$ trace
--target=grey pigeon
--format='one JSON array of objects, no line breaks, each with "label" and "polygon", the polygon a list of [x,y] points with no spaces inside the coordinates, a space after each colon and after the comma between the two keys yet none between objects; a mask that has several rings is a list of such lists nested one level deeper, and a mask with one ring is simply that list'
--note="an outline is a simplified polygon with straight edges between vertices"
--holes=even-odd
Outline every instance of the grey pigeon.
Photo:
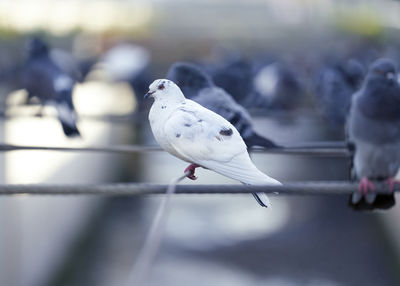
[{"label": "grey pigeon", "polygon": [[77,118],[72,99],[72,93],[75,82],[71,77],[58,66],[50,56],[47,44],[39,38],[33,38],[28,43],[28,57],[22,71],[22,85],[27,90],[29,98],[37,97],[42,104],[53,104],[57,111],[59,120],[66,136],[79,136],[80,134],[77,128],[76,123]]},{"label": "grey pigeon", "polygon": [[349,139],[355,147],[355,152],[353,160],[354,172],[358,180],[360,180],[359,188],[359,192],[352,195],[350,199],[349,204],[356,209],[384,209],[392,207],[395,203],[394,194],[383,194],[377,195],[373,192],[374,188],[373,182],[386,182],[392,192],[396,182],[393,178],[396,174],[400,166],[400,86],[396,79],[397,77],[395,63],[391,60],[382,58],[375,61],[371,66],[361,89],[354,95],[351,106],[348,122],[348,131]]},{"label": "grey pigeon", "polygon": [[256,133],[253,128],[251,118],[246,109],[235,101],[225,90],[216,86],[208,75],[195,64],[184,62],[179,62],[172,65],[167,74],[167,78],[175,82],[180,88],[187,98],[190,98],[204,107],[211,110],[220,115],[234,125],[241,135],[248,148],[255,146],[259,146],[269,148],[280,147],[270,140]]},{"label": "grey pigeon", "polygon": [[364,73],[364,68],[356,59],[350,59],[344,62],[336,62],[333,64],[328,64],[320,69],[315,80],[315,95],[318,112],[333,126],[344,126],[350,106],[352,95],[359,89],[363,79]]}]

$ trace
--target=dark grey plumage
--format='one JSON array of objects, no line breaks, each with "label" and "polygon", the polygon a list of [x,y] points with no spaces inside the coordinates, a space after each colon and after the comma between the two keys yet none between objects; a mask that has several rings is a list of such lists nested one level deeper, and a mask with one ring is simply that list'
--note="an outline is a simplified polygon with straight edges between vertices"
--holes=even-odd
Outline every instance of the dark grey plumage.
[{"label": "dark grey plumage", "polygon": [[360,88],[364,75],[364,68],[359,62],[353,59],[351,59],[341,63],[336,62],[333,64],[328,64],[321,68],[315,79],[315,89],[314,91],[316,100],[317,108],[323,117],[327,119],[332,126],[343,126],[345,122],[350,106],[352,95]]},{"label": "dark grey plumage", "polygon": [[255,92],[253,82],[254,74],[254,70],[253,65],[251,61],[242,57],[238,57],[236,55],[232,58],[230,58],[220,65],[212,68],[210,72],[212,79],[216,86],[223,88],[226,92],[234,98],[234,100],[243,106],[248,107],[255,107],[254,103],[251,99],[256,95]]},{"label": "dark grey plumage", "polygon": [[200,67],[192,63],[186,62],[177,62],[170,67],[167,74],[167,78],[175,82],[180,88],[184,94],[186,98],[192,99],[198,95],[199,91],[205,88],[212,88],[216,87],[211,77],[206,74]]},{"label": "dark grey plumage", "polygon": [[[399,169],[400,165],[400,87],[397,81],[397,74],[394,62],[388,59],[378,59],[371,66],[361,89],[354,95],[348,120],[348,130],[349,140],[355,145],[355,152],[353,160],[354,172],[358,179],[367,179],[373,181],[382,181],[390,179],[394,177]],[[389,208],[395,204],[394,195],[376,195],[372,193],[365,196],[358,194],[354,194],[350,200],[350,205],[357,209],[362,209]]]},{"label": "dark grey plumage", "polygon": [[80,135],[76,125],[76,114],[72,99],[72,93],[75,81],[54,62],[50,56],[48,45],[38,38],[33,38],[28,42],[27,51],[28,56],[22,71],[22,85],[27,90],[29,98],[37,97],[42,104],[54,104],[58,113],[58,118],[62,126],[64,133],[68,136],[75,136]]},{"label": "dark grey plumage", "polygon": [[214,85],[213,81],[207,74],[194,64],[184,62],[180,62],[172,65],[167,74],[167,78],[173,81],[179,86],[186,97],[195,101],[205,107],[215,112],[223,117],[236,127],[248,147],[258,146],[270,148],[273,147],[278,147],[275,143],[268,139],[257,134],[253,129],[250,115],[244,107],[239,104],[224,90]]}]

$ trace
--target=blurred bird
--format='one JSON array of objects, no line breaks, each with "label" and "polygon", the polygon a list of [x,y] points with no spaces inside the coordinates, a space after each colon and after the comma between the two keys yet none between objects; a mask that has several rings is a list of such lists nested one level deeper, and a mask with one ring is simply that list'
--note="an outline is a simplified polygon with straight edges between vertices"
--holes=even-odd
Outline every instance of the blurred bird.
[{"label": "blurred bird", "polygon": [[371,66],[361,89],[354,95],[348,120],[348,127],[349,139],[355,147],[355,152],[353,160],[353,164],[356,177],[360,180],[359,188],[359,192],[352,195],[349,202],[352,207],[356,209],[384,209],[389,208],[395,204],[394,194],[375,194],[373,181],[383,181],[388,184],[390,192],[394,190],[394,183],[398,183],[393,178],[396,174],[400,166],[400,87],[397,81],[396,67],[392,60],[382,58],[375,61]]},{"label": "blurred bird", "polygon": [[247,108],[258,109],[266,109],[291,110],[298,106],[304,99],[305,91],[298,74],[295,73],[292,68],[283,63],[277,62],[270,62],[260,67],[256,67],[252,61],[241,57],[232,59],[220,66],[214,69],[211,73],[215,84],[228,92],[238,103]]},{"label": "blurred bird", "polygon": [[[78,60],[69,52],[65,50],[53,48],[51,49],[48,48],[48,53],[49,57],[54,64],[65,73],[72,78],[75,82],[83,82],[86,76],[97,61],[95,57],[86,58]],[[9,65],[6,67],[1,67],[0,74],[0,84],[6,87],[6,93],[16,90],[24,88],[22,83],[23,71],[24,66],[19,64],[15,65],[14,63]],[[42,42],[42,45],[46,45],[40,38],[36,37],[31,39],[31,40],[35,39],[35,41]]]},{"label": "blurred bird", "polygon": [[253,84],[254,73],[253,66],[251,61],[243,58],[235,56],[232,60],[232,57],[220,66],[215,67],[209,71],[214,82],[217,86],[222,88],[230,94],[237,102],[243,106],[248,107],[253,107],[255,106],[252,100],[255,92]]},{"label": "blurred bird", "polygon": [[97,61],[96,57],[88,58],[83,59],[78,61],[70,52],[63,50],[54,48],[49,51],[49,55],[51,59],[60,69],[71,77],[74,81],[78,82],[82,82],[85,80],[86,76]]},{"label": "blurred bird", "polygon": [[58,118],[66,135],[70,137],[80,135],[76,125],[77,118],[72,99],[72,94],[75,83],[75,81],[58,66],[52,59],[49,54],[49,49],[46,43],[38,38],[33,38],[28,42],[27,49],[28,56],[22,71],[22,84],[28,93],[28,98],[37,97],[42,104],[49,104],[54,105],[57,111]]},{"label": "blurred bird", "polygon": [[344,126],[344,125],[350,106],[352,95],[359,89],[363,79],[364,73],[364,68],[356,59],[350,59],[343,63],[337,63],[333,65],[327,65],[320,70],[315,80],[315,94],[318,111],[325,117],[332,126]]},{"label": "blurred bird", "polygon": [[224,90],[214,85],[212,79],[202,70],[194,64],[186,62],[179,62],[172,65],[168,72],[167,77],[178,85],[187,98],[191,99],[204,107],[213,111],[228,120],[239,132],[248,147],[259,146],[268,148],[279,147],[274,142],[256,133],[253,128],[250,115],[245,108],[239,104]]},{"label": "blurred bird", "polygon": [[296,73],[293,68],[288,65],[281,62],[275,62],[268,64],[261,68],[255,73],[253,81],[255,93],[249,99],[253,106],[264,108],[280,110],[292,110],[300,105],[305,100],[305,90],[300,78],[299,74]]},{"label": "blurred bird", "polygon": [[[154,102],[149,113],[149,120],[154,137],[161,147],[173,155],[192,164],[186,168],[185,172],[190,171],[189,179],[196,179],[194,174],[197,167],[201,167],[212,170],[223,175],[249,185],[259,185],[268,184],[281,185],[278,181],[259,171],[252,162],[247,151],[246,145],[235,127],[222,117],[191,100],[186,98],[178,86],[169,80],[160,79],[155,81],[150,85],[148,93],[144,97],[154,97]],[[265,193],[252,194],[261,206],[268,207],[270,203]]]}]

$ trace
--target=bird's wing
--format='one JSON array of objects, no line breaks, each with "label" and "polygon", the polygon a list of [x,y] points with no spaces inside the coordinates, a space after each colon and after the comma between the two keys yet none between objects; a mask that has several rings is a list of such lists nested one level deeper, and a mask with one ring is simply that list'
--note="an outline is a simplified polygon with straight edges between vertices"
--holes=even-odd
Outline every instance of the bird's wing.
[{"label": "bird's wing", "polygon": [[233,125],[217,114],[190,100],[186,100],[185,104],[182,105],[169,117],[164,126],[164,131],[169,142],[180,155],[186,158],[190,161],[203,166],[205,162],[210,160],[223,163],[228,162],[234,157],[246,151],[246,146],[239,133]]}]

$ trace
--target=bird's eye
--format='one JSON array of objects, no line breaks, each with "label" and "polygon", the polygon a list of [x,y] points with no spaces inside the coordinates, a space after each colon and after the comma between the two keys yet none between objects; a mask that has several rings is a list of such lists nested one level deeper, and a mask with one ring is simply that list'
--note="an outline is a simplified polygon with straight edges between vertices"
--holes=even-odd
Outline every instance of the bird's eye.
[{"label": "bird's eye", "polygon": [[382,70],[378,69],[376,71],[377,74],[382,75],[383,74]]},{"label": "bird's eye", "polygon": [[163,90],[165,87],[163,83],[159,85],[158,88],[159,90]]}]

